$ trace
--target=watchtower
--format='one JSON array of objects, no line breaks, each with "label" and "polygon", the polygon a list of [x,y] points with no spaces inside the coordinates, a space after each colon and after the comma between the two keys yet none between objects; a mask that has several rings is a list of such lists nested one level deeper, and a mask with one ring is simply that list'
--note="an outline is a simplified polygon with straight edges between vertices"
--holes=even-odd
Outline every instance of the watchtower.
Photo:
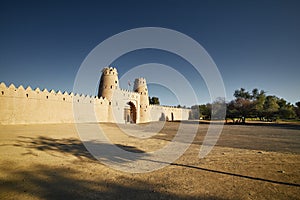
[{"label": "watchtower", "polygon": [[98,97],[102,97],[101,96],[106,98],[110,101],[112,101],[114,91],[117,89],[119,89],[119,86],[118,73],[116,68],[108,67],[107,67],[102,70],[102,72],[98,92]]},{"label": "watchtower", "polygon": [[140,118],[139,123],[144,123],[149,122],[150,119],[149,114],[149,102],[148,91],[146,82],[145,78],[136,78],[134,84],[134,92],[136,92],[140,94],[140,109],[139,107],[140,112],[139,114]]}]

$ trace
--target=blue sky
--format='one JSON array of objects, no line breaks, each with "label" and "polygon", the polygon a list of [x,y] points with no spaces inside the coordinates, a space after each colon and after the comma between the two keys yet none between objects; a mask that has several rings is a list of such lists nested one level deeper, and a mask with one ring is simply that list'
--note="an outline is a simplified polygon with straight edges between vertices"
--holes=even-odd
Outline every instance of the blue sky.
[{"label": "blue sky", "polygon": [[[267,91],[267,94],[282,97],[292,103],[300,100],[300,1],[279,1],[173,1],[162,1],[28,1],[0,1],[0,81],[10,84],[44,88],[66,91],[72,91],[75,76],[81,64],[90,51],[101,42],[114,34],[134,28],[143,27],[163,27],[179,31],[191,37],[200,43],[214,60],[223,78],[228,100],[232,99],[233,90],[243,87],[251,91],[255,87]],[[188,62],[170,53],[157,50],[141,50],[126,54],[111,64],[119,69],[120,76],[133,67],[145,63],[157,62],[171,66],[189,79],[198,97],[198,102],[186,102],[186,104],[210,102],[208,91],[201,77]],[[163,104],[177,105],[169,89],[153,85],[149,87],[150,96],[159,96]],[[91,90],[84,92],[91,95]],[[127,88],[126,83],[122,86]],[[101,68],[99,66],[99,77]]]}]

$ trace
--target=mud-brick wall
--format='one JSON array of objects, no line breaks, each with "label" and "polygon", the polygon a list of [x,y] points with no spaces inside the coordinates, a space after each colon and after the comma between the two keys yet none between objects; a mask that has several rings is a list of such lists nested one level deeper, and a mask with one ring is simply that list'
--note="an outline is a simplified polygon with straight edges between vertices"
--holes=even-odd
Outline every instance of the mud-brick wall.
[{"label": "mud-brick wall", "polygon": [[107,121],[107,114],[109,103],[106,99],[80,95],[76,94],[76,95],[66,93],[56,92],[52,90],[49,93],[46,89],[42,91],[38,88],[33,90],[29,87],[25,89],[22,85],[17,88],[13,85],[7,87],[4,83],[0,83],[0,124],[25,124],[48,123],[63,123],[84,122],[103,122]]},{"label": "mud-brick wall", "polygon": [[167,120],[171,121],[172,119],[172,112],[173,114],[173,120],[188,120],[189,118],[190,113],[190,109],[186,109],[173,107],[164,106],[154,105],[150,105],[150,115],[151,121],[167,121]]},{"label": "mud-brick wall", "polygon": [[[52,90],[50,92],[45,89],[42,91],[38,88],[33,90],[28,86],[25,90],[22,85],[17,88],[13,85],[7,87],[4,83],[0,83],[0,124],[31,124],[52,123],[95,122],[108,122],[125,123],[124,114],[124,110],[127,106],[128,102],[132,102],[135,105],[137,114],[137,123],[139,123],[139,113],[140,106],[139,93],[127,92],[118,89],[119,93],[114,100],[110,101],[105,98],[93,97],[75,94],[61,93],[60,91],[56,92]],[[173,114],[173,120],[188,120],[190,111],[191,110],[164,106],[149,105],[149,109],[150,121],[159,121],[172,120],[172,112]]]}]

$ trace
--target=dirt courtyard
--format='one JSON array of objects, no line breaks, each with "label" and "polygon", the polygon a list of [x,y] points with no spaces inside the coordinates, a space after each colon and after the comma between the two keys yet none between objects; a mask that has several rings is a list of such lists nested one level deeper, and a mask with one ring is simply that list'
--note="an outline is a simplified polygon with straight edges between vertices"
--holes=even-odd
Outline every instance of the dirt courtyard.
[{"label": "dirt courtyard", "polygon": [[[300,125],[274,124],[224,125],[222,133],[216,145],[209,155],[202,159],[198,156],[201,144],[208,128],[208,124],[199,124],[198,131],[193,143],[183,155],[173,163],[164,168],[148,173],[126,173],[112,169],[93,158],[85,148],[78,135],[74,124],[52,124],[50,125],[18,125],[0,126],[0,199],[300,199]],[[127,135],[120,131],[117,125],[106,123],[100,125],[114,144],[127,151],[131,151],[136,153],[153,151],[161,148],[171,141],[175,134],[179,124],[178,122],[167,122],[159,133],[149,139],[138,139]],[[142,127],[134,125],[123,125],[124,128],[139,132]],[[151,130],[152,126],[161,126],[160,121],[146,127]],[[186,126],[195,126],[191,123]]]}]

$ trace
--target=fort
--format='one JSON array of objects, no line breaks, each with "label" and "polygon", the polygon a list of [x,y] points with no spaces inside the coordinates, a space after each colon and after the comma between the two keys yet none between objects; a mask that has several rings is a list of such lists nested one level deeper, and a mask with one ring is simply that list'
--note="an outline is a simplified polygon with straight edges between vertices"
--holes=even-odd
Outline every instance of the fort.
[{"label": "fort", "polygon": [[37,88],[33,90],[29,85],[26,89],[21,85],[17,88],[12,84],[7,86],[2,82],[0,85],[0,124],[40,124],[47,123],[102,122],[125,123],[145,123],[153,121],[182,120],[188,120],[190,113],[190,109],[177,108],[170,106],[150,105],[149,100],[147,84],[145,78],[137,78],[134,82],[133,91],[126,90],[119,88],[119,82],[117,68],[107,67],[102,70],[102,74],[100,80],[99,88],[97,96],[82,95],[52,90],[48,91],[47,89],[41,90]]}]

